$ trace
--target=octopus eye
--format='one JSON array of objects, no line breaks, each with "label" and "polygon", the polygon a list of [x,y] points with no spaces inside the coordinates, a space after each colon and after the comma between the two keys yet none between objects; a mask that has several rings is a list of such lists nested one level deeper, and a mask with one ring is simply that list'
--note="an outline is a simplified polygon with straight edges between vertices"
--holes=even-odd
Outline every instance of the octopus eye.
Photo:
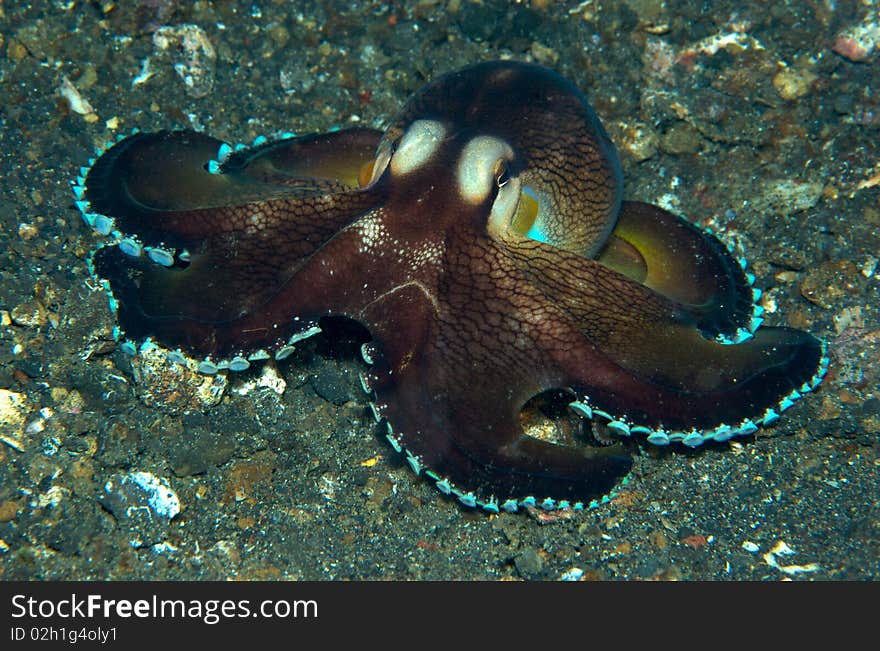
[{"label": "octopus eye", "polygon": [[488,215],[482,213],[487,219],[486,227],[489,234],[495,237],[505,237],[511,227],[511,221],[516,212],[522,186],[514,150],[508,143],[495,137],[482,135],[475,137],[466,143],[461,152],[456,171],[456,178],[459,197],[472,207],[489,208]]},{"label": "octopus eye", "polygon": [[497,188],[503,188],[510,180],[511,176],[509,167],[506,160],[501,159],[496,164],[495,175]]}]

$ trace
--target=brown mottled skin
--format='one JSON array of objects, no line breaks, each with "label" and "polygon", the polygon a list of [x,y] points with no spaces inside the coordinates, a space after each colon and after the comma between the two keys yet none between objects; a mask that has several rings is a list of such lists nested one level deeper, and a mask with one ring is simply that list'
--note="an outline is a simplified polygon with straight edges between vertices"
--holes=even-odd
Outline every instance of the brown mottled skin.
[{"label": "brown mottled skin", "polygon": [[[94,263],[120,302],[119,322],[130,339],[152,336],[163,345],[217,360],[280,347],[307,322],[334,314],[359,320],[373,336],[378,353],[368,375],[378,413],[390,423],[397,441],[424,466],[480,500],[533,497],[585,502],[609,491],[632,465],[620,446],[597,448],[559,446],[524,435],[517,417],[525,401],[547,389],[564,389],[615,416],[656,429],[703,429],[757,415],[815,374],[821,354],[819,342],[804,332],[765,327],[745,343],[726,346],[711,339],[748,321],[752,293],[738,265],[717,241],[656,207],[621,201],[620,169],[615,150],[588,103],[574,86],[545,68],[510,62],[483,63],[439,78],[414,96],[384,134],[362,129],[290,139],[233,155],[215,175],[204,169],[221,142],[196,133],[176,132],[133,136],[108,151],[91,170],[84,185],[92,211],[112,216],[123,234],[137,234],[143,244],[188,251],[192,259],[167,269],[109,246],[98,251]],[[486,228],[497,187],[483,201],[468,203],[459,195],[455,167],[468,141],[486,135],[505,141],[514,151],[508,172],[543,198],[544,242],[510,230]],[[382,165],[366,187],[357,187],[358,170],[376,154],[386,164],[414,120],[435,120],[447,127],[441,143],[424,164],[400,176]]]}]

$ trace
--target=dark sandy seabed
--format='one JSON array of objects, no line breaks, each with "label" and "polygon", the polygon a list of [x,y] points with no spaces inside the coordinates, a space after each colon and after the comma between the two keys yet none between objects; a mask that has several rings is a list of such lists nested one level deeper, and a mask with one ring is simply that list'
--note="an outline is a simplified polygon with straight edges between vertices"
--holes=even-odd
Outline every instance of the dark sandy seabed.
[{"label": "dark sandy seabed", "polygon": [[[0,3],[0,150],[2,177],[0,272],[0,580],[16,579],[870,579],[880,577],[878,292],[880,235],[880,42],[876,2],[814,0],[792,3],[722,1],[710,3],[651,0],[516,3],[424,0],[420,2],[210,2],[54,0]],[[85,261],[100,238],[83,225],[68,184],[97,148],[123,132],[189,126],[235,143],[283,131],[308,132],[356,123],[381,127],[409,95],[436,74],[493,57],[537,61],[557,69],[585,91],[622,152],[627,196],[661,203],[716,231],[750,261],[770,323],[803,328],[827,340],[833,363],[822,387],[756,436],[696,451],[632,443],[636,462],[631,481],[612,502],[585,514],[530,512],[492,516],[460,506],[417,477],[378,434],[360,389],[356,334],[341,330],[307,340],[287,362],[260,366],[212,387],[166,363],[132,360],[117,349],[107,299],[90,278]],[[123,479],[141,471],[164,481],[180,500],[180,513],[170,520],[120,488]],[[855,47],[874,38],[878,49],[866,54]],[[550,427],[571,427],[566,417]]]}]

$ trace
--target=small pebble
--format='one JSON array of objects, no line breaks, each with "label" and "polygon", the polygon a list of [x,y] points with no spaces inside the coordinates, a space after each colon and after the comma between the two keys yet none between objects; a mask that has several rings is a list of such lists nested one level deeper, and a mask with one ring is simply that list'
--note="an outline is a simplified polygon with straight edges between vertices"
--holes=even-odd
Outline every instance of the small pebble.
[{"label": "small pebble", "polygon": [[700,149],[702,140],[699,131],[689,124],[681,122],[674,125],[661,136],[660,141],[660,146],[662,150],[668,153],[677,155],[697,153]]},{"label": "small pebble", "polygon": [[40,302],[34,299],[21,304],[13,308],[11,315],[12,320],[16,325],[34,328],[46,325],[49,321],[48,311]]},{"label": "small pebble", "polygon": [[25,448],[24,425],[28,410],[24,395],[0,388],[0,440],[19,452],[24,452]]},{"label": "small pebble", "polygon": [[563,573],[559,578],[559,580],[564,581],[577,581],[581,580],[584,575],[584,571],[582,569],[575,567]]},{"label": "small pebble", "polygon": [[543,569],[543,561],[540,556],[534,548],[527,548],[514,559],[514,563],[520,575],[526,579],[534,579],[539,577]]},{"label": "small pebble", "polygon": [[22,240],[29,241],[35,238],[39,233],[39,229],[35,225],[28,223],[23,222],[19,224],[18,229],[18,235]]},{"label": "small pebble", "polygon": [[134,471],[113,475],[105,484],[99,501],[114,517],[121,528],[126,530],[131,548],[140,548],[161,542],[167,536],[167,525],[180,511],[181,506],[179,498],[167,480],[148,472]]},{"label": "small pebble", "polygon": [[0,522],[8,522],[14,519],[18,513],[19,509],[19,504],[13,500],[8,500],[0,504]]},{"label": "small pebble", "polygon": [[812,84],[816,79],[816,75],[807,70],[798,70],[791,68],[784,68],[775,74],[771,82],[778,93],[785,101],[793,101],[808,94]]},{"label": "small pebble", "polygon": [[649,159],[656,155],[659,143],[659,137],[656,131],[650,125],[640,122],[624,125],[621,137],[621,148],[633,157],[638,163]]}]

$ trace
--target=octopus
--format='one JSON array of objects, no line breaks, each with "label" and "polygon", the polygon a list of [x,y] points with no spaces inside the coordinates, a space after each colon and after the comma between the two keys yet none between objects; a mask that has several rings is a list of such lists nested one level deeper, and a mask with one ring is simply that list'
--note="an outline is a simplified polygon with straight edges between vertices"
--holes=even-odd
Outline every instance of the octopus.
[{"label": "octopus", "polygon": [[[161,345],[172,362],[190,358],[205,374],[243,372],[261,359],[283,360],[328,317],[344,317],[362,323],[371,337],[361,348],[366,367],[360,378],[381,433],[413,470],[462,503],[495,512],[532,507],[584,509],[602,502],[627,478],[633,462],[627,437],[658,445],[696,446],[755,433],[819,385],[828,365],[824,344],[806,331],[764,326],[752,273],[716,236],[657,206],[624,200],[621,166],[616,149],[581,90],[554,71],[526,63],[499,61],[478,64],[440,76],[411,97],[385,131],[353,128],[233,146],[196,131],[135,132],[108,147],[71,183],[85,223],[105,237],[89,263],[111,296],[120,348],[135,356],[146,346]],[[547,391],[560,393],[575,414],[621,436],[607,446],[555,442],[527,434],[520,419],[524,404]]]}]

